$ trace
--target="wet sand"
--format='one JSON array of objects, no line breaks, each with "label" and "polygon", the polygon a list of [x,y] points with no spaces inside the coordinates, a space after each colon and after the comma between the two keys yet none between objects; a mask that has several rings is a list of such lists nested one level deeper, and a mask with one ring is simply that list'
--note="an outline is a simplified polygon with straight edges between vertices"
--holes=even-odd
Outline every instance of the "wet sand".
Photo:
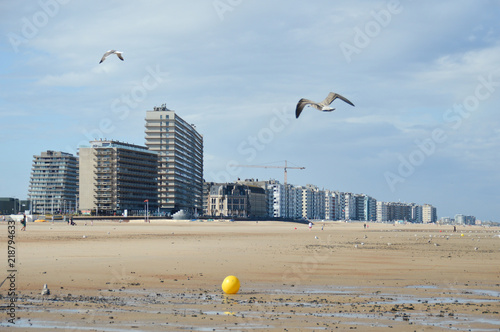
[{"label": "wet sand", "polygon": [[[372,223],[365,230],[362,223],[338,223],[332,222],[316,223],[310,231],[307,225],[283,222],[153,221],[149,224],[140,221],[125,223],[97,222],[70,226],[62,222],[48,223],[28,223],[27,232],[16,231],[16,284],[18,299],[16,309],[16,325],[9,324],[4,310],[1,317],[0,330],[26,330],[51,331],[55,330],[116,331],[192,330],[197,331],[248,330],[277,331],[320,330],[419,331],[498,331],[500,326],[500,228],[485,228],[478,226],[459,227],[455,234],[452,226],[420,225],[391,225]],[[222,280],[230,274],[240,278],[241,288],[237,295],[225,295],[221,289]],[[1,252],[6,253],[7,223],[0,223]],[[0,288],[2,309],[6,308],[8,285]],[[40,293],[45,283],[52,293],[43,297]],[[7,275],[7,253],[1,271]]]}]

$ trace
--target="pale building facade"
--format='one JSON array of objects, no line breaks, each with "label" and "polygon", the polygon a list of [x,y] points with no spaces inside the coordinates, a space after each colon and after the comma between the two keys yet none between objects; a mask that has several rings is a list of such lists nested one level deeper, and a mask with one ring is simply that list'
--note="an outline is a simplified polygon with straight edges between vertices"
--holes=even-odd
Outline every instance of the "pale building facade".
[{"label": "pale building facade", "polygon": [[84,213],[90,213],[100,215],[136,214],[147,209],[154,212],[158,207],[157,167],[158,161],[157,153],[150,151],[145,147],[116,141],[99,140],[90,142],[90,147],[80,147],[79,152],[80,169],[79,184],[79,199],[80,210]]},{"label": "pale building facade", "polygon": [[325,214],[324,219],[329,220],[338,220],[339,218],[339,197],[338,192],[331,191],[326,189],[325,194]]},{"label": "pale building facade", "polygon": [[423,223],[435,223],[437,220],[437,212],[435,207],[429,204],[424,204],[422,207],[422,211]]},{"label": "pale building facade", "polygon": [[208,183],[207,186],[208,195],[207,200],[207,215],[214,217],[226,217],[249,218],[263,218],[267,217],[267,198],[265,189],[258,186],[250,186],[238,183]]},{"label": "pale building facade", "polygon": [[71,154],[63,152],[49,150],[38,155],[33,156],[33,162],[30,180],[29,191],[28,197],[31,202],[31,209],[34,213],[49,214],[74,212],[76,208],[78,189],[78,158]]},{"label": "pale building facade", "polygon": [[388,203],[379,201],[377,201],[376,206],[376,212],[377,216],[376,220],[379,222],[383,222],[388,220]]},{"label": "pale building facade", "polygon": [[158,197],[161,210],[167,213],[174,213],[180,210],[193,214],[201,214],[203,209],[202,197],[203,193],[203,138],[198,132],[193,124],[189,124],[173,111],[163,105],[146,112],[145,136],[147,148],[158,153],[159,162],[158,173],[159,196]]}]

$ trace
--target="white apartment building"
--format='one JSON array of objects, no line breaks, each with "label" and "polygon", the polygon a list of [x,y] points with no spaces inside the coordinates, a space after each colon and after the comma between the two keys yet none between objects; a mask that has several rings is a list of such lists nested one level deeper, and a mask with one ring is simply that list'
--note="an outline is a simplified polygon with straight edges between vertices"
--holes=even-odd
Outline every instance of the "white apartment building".
[{"label": "white apartment building", "polygon": [[376,220],[380,222],[387,221],[388,219],[388,204],[385,202],[377,201],[376,206],[376,210],[377,216]]},{"label": "white apartment building", "polygon": [[339,201],[339,193],[334,191],[326,190],[324,196],[325,194],[325,212],[324,219],[329,220],[339,220],[339,210],[340,206]]},{"label": "white apartment building", "polygon": [[173,111],[163,105],[146,112],[145,132],[146,136],[146,145],[149,149],[158,153],[159,159],[158,175],[159,191],[159,202],[161,210],[168,213],[174,213],[181,210],[194,214],[202,213],[203,206],[202,202],[203,188],[203,137],[196,129],[195,125],[188,123]]},{"label": "white apartment building", "polygon": [[78,172],[78,158],[68,153],[50,150],[37,155],[33,156],[33,164],[31,173],[28,198],[31,202],[33,213],[61,213],[74,212],[76,209],[78,189],[78,182],[77,178]]},{"label": "white apartment building", "polygon": [[433,223],[437,221],[437,213],[436,208],[429,204],[424,204],[422,207],[422,215],[423,223]]}]

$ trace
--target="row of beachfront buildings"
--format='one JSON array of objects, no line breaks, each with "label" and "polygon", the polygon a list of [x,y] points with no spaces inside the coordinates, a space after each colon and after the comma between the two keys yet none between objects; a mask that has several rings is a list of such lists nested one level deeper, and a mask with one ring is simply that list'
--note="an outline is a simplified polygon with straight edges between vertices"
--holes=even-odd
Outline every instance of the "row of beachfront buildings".
[{"label": "row of beachfront buildings", "polygon": [[315,185],[297,186],[286,184],[282,184],[275,180],[265,181],[256,181],[251,179],[232,183],[205,183],[204,208],[205,215],[215,217],[229,216],[234,217],[301,219],[379,221],[402,221],[418,223],[431,223],[437,221],[437,209],[429,204],[422,205],[391,202],[381,202],[366,194],[358,194],[320,189]]},{"label": "row of beachfront buildings", "polygon": [[90,141],[88,145],[78,147],[78,156],[58,151],[46,151],[34,156],[28,194],[30,209],[33,213],[46,213],[78,211],[84,214],[103,215],[133,215],[145,210],[149,210],[164,214],[170,214],[183,210],[194,213],[202,210],[203,178],[203,138],[194,125],[187,122],[170,109],[163,105],[145,113],[145,146],[104,139]]},{"label": "row of beachfront buildings", "polygon": [[173,111],[163,105],[145,113],[145,146],[104,139],[90,141],[88,146],[79,146],[78,156],[63,152],[50,150],[34,156],[29,187],[28,201],[24,203],[24,209],[35,214],[74,213],[101,215],[135,215],[147,213],[158,215],[170,215],[181,210],[193,216],[248,218],[262,218],[393,221],[398,220],[416,222],[436,222],[436,208],[430,205],[379,202],[367,195],[324,190],[312,185],[300,186],[282,184],[275,180],[265,181],[248,180],[231,183],[212,183],[203,181],[203,137],[196,129],[195,125],[188,123]]}]

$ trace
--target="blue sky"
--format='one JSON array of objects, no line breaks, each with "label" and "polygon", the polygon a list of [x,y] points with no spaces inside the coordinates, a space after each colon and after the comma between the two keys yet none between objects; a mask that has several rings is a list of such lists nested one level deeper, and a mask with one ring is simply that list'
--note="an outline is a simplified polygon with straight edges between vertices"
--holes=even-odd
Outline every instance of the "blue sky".
[{"label": "blue sky", "polygon": [[[500,200],[500,114],[500,24],[498,17],[500,1],[283,1],[240,0],[178,1],[107,1],[41,0],[39,1],[0,1],[0,175],[0,196],[26,198],[33,155],[50,149],[76,153],[78,146],[94,138],[106,138],[144,145],[144,112],[164,103],[196,127],[204,137],[204,178],[209,181],[232,181],[238,178],[283,179],[283,170],[237,167],[233,165],[283,165],[285,159],[293,166],[304,166],[306,170],[289,170],[287,182],[298,185],[313,184],[321,188],[367,194],[381,201],[429,203],[437,207],[439,216],[474,215],[479,219],[500,221],[495,204]],[[342,94],[356,104],[354,108],[337,99],[333,104],[337,111],[326,113],[306,108],[298,120],[294,118],[295,104],[302,97],[322,101],[330,91]],[[109,49],[121,50],[125,59],[122,63],[115,55],[99,65],[100,56]]]}]

